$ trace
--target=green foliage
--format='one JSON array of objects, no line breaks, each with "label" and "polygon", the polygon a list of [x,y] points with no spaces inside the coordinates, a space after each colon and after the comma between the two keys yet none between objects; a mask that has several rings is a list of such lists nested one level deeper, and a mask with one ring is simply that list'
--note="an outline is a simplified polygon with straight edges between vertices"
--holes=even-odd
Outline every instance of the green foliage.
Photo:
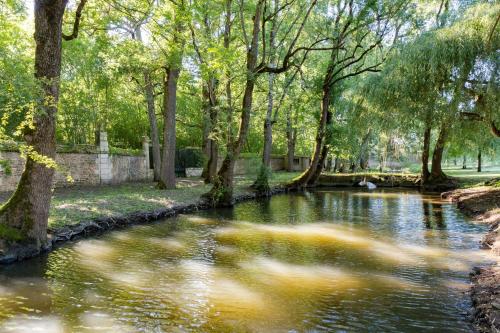
[{"label": "green foliage", "polygon": [[115,147],[109,147],[109,153],[112,155],[116,155],[135,156],[142,156],[144,153],[144,151],[140,149],[123,148]]},{"label": "green foliage", "polygon": [[258,175],[256,180],[253,186],[255,190],[261,193],[266,193],[270,191],[269,180],[271,179],[272,175],[272,169],[262,164],[259,169]]},{"label": "green foliage", "polygon": [[[401,162],[404,168],[415,168],[415,157],[421,149],[423,128],[428,116],[432,121],[434,142],[439,122],[445,119],[452,129],[446,151],[447,157],[476,156],[479,147],[486,156],[495,157],[500,152],[498,140],[491,137],[486,122],[460,120],[459,112],[471,112],[500,123],[500,115],[495,108],[498,104],[498,72],[500,33],[490,33],[500,5],[489,2],[460,2],[436,21],[439,2],[396,2],[356,1],[351,24],[355,27],[336,55],[327,50],[310,52],[302,65],[299,51],[291,61],[295,64],[289,72],[274,76],[273,156],[284,156],[287,151],[287,119],[296,135],[295,156],[310,156],[314,146],[325,69],[333,63],[333,58],[346,54],[359,42],[358,54],[377,38],[377,15],[394,17],[388,29],[399,29],[399,38],[388,38],[357,66],[339,71],[338,77],[387,58],[381,73],[365,73],[336,84],[330,100],[335,119],[328,129],[328,143],[331,154],[346,160],[358,161],[362,152],[363,139],[368,132],[372,133],[367,148],[371,160],[379,161],[383,157]],[[78,39],[63,43],[60,96],[56,133],[59,153],[95,153],[94,140],[96,128],[107,130],[111,154],[142,155],[142,138],[150,133],[144,90],[144,72],[150,75],[154,88],[154,101],[161,140],[165,66],[182,66],[177,95],[176,131],[178,148],[201,146],[205,121],[203,87],[209,79],[214,79],[219,121],[209,135],[219,143],[221,157],[225,152],[230,132],[235,133],[239,127],[241,102],[247,73],[245,36],[251,33],[256,1],[234,2],[230,10],[232,19],[230,46],[224,46],[225,1],[159,2],[128,0],[124,2],[99,0],[87,3]],[[34,57],[33,27],[23,1],[9,0],[0,9],[0,151],[18,151],[23,148],[23,128],[31,126],[38,83],[33,79]],[[262,74],[257,78],[250,126],[241,157],[251,159],[247,172],[258,175],[263,144],[262,136],[268,96],[268,74]],[[341,3],[319,0],[296,45],[309,45],[320,36],[324,41],[316,46],[325,47],[340,34],[339,27],[350,17],[335,14]],[[276,34],[286,48],[290,44],[294,15],[302,11],[311,1],[299,0],[290,4],[280,15],[281,22]],[[450,107],[451,97],[456,89],[458,73],[471,63],[469,83],[458,88],[457,108]],[[198,152],[177,158],[179,165],[201,167],[204,160]],[[65,20],[64,31],[72,30],[71,20]],[[225,92],[229,82],[232,90],[231,101]],[[484,96],[484,106],[475,102],[479,95]],[[258,37],[268,41],[268,30]],[[405,6],[402,12],[392,12],[399,5]],[[69,17],[76,9],[70,6]],[[297,67],[301,70],[291,79]]]},{"label": "green foliage", "polygon": [[205,162],[205,158],[200,148],[196,147],[185,147],[187,148],[178,149],[176,152],[176,168],[184,169],[187,168],[198,168],[203,166]]},{"label": "green foliage", "polygon": [[18,142],[11,140],[0,140],[0,151],[13,152],[19,152],[20,145]]},{"label": "green foliage", "polygon": [[12,174],[12,171],[10,163],[8,160],[1,160],[0,158],[0,168],[8,176]]}]

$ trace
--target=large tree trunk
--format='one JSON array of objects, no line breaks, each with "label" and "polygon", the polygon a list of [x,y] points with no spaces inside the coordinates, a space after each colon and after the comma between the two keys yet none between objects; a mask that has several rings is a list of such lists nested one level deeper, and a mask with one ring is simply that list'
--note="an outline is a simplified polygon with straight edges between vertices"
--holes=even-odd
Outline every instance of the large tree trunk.
[{"label": "large tree trunk", "polygon": [[158,126],[157,123],[155,106],[154,95],[153,83],[149,72],[146,70],[144,71],[145,93],[147,104],[148,119],[149,121],[152,146],[153,160],[154,181],[160,181],[161,161],[161,155]]},{"label": "large tree trunk", "polygon": [[463,159],[462,169],[465,169],[463,170],[467,169],[467,159],[465,155],[464,154]]},{"label": "large tree trunk", "polygon": [[[47,226],[51,197],[51,190],[54,168],[44,163],[40,157],[55,159],[55,129],[57,106],[59,95],[59,82],[61,63],[62,22],[67,0],[35,0],[35,32],[34,36],[36,44],[35,57],[35,77],[39,83],[41,96],[36,101],[36,112],[33,119],[33,127],[27,128],[25,132],[26,143],[33,149],[33,154],[28,154],[25,167],[19,183],[15,192],[6,204],[0,208],[0,258],[9,256],[11,260],[21,259],[38,253],[50,245],[47,239]],[[21,246],[24,250],[18,251]]]},{"label": "large tree trunk", "polygon": [[431,125],[427,122],[424,132],[423,146],[422,155],[422,166],[421,171],[422,183],[427,183],[429,179],[430,175],[429,169],[428,167],[430,151],[431,131]]},{"label": "large tree trunk", "polygon": [[228,150],[215,180],[212,189],[203,196],[214,205],[221,206],[233,205],[233,189],[234,165],[240,154],[247,137],[250,124],[250,118],[252,110],[253,98],[253,93],[257,77],[255,70],[257,65],[258,51],[258,44],[260,32],[260,28],[262,9],[264,2],[263,0],[259,0],[257,4],[255,14],[253,18],[253,28],[251,45],[247,52],[247,70],[245,88],[243,96],[240,124],[237,140],[228,145]]},{"label": "large tree trunk", "polygon": [[264,135],[264,142],[262,158],[262,163],[260,167],[259,173],[257,178],[253,185],[255,190],[261,193],[268,193],[270,189],[269,182],[269,175],[271,171],[271,158],[273,138],[272,137],[272,128],[273,124],[272,120],[273,104],[273,94],[274,74],[271,73],[269,76],[268,106],[264,123],[264,127],[263,131]]},{"label": "large tree trunk", "polygon": [[327,144],[323,144],[322,150],[320,156],[320,158],[318,162],[318,165],[315,170],[308,182],[309,187],[310,186],[314,186],[318,180],[325,166],[325,162],[328,155],[329,150],[329,146]]},{"label": "large tree trunk", "polygon": [[294,127],[292,121],[292,112],[289,108],[286,115],[286,122],[287,120],[286,127],[287,146],[286,165],[286,171],[290,172],[294,171],[294,159],[295,151],[296,137],[297,131]]},{"label": "large tree trunk", "polygon": [[436,142],[432,158],[432,163],[430,175],[429,180],[431,182],[439,182],[447,179],[447,177],[442,170],[442,162],[443,154],[448,134],[447,124],[442,123],[437,141]]},{"label": "large tree trunk", "polygon": [[158,184],[160,189],[170,189],[175,188],[176,183],[175,172],[175,160],[176,138],[176,103],[177,83],[180,72],[180,68],[167,68],[166,72],[166,76],[164,84],[164,131],[163,150],[161,168],[160,180]]}]

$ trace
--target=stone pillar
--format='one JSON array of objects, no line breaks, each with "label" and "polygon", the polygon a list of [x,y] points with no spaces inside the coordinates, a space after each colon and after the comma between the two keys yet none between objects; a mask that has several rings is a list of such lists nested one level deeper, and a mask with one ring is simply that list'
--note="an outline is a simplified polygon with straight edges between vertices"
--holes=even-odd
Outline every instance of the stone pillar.
[{"label": "stone pillar", "polygon": [[101,184],[108,184],[112,183],[112,163],[109,154],[109,147],[107,137],[107,133],[104,131],[99,131],[98,138],[98,162],[100,181]]},{"label": "stone pillar", "polygon": [[147,180],[152,180],[154,177],[154,173],[150,163],[150,140],[148,136],[144,136],[142,141],[143,147],[143,153],[145,160],[144,166],[145,170],[143,174],[146,181]]},{"label": "stone pillar", "polygon": [[150,139],[146,136],[144,136],[142,141],[143,149],[143,153],[147,162],[145,164],[148,171],[150,168],[150,164],[149,147]]}]

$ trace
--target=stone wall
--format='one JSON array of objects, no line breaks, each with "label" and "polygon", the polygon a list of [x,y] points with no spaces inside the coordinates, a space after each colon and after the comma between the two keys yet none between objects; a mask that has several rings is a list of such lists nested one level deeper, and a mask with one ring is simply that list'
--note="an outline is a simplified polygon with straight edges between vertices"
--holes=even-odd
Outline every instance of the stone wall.
[{"label": "stone wall", "polygon": [[[101,133],[99,137],[98,149],[99,153],[90,154],[82,153],[56,153],[56,160],[58,168],[55,175],[54,182],[56,187],[61,187],[79,185],[117,184],[126,182],[147,181],[153,179],[153,173],[149,165],[149,159],[147,153],[140,156],[118,155],[110,155],[107,141],[107,137],[105,133]],[[6,160],[9,166],[10,172],[3,169],[0,165],[0,191],[11,191],[15,189],[24,169],[25,160],[16,152],[8,152],[0,151],[0,160]],[[144,145],[146,153],[149,151],[147,140]]]},{"label": "stone wall", "polygon": [[[106,132],[99,133],[96,153],[57,153],[55,158],[59,169],[55,173],[54,183],[56,187],[62,187],[80,185],[118,184],[127,182],[148,181],[153,180],[153,171],[150,167],[149,160],[149,145],[146,139],[143,144],[144,154],[140,156],[118,155],[110,154]],[[0,151],[0,160],[7,160],[10,167],[10,174],[0,166],[0,192],[15,190],[24,168],[25,160],[16,152],[6,152]],[[261,164],[261,158],[256,157],[252,158],[241,158],[235,162],[235,175],[252,174],[257,174]],[[309,165],[310,161],[309,157],[295,157],[293,169],[297,171],[304,171]],[[280,171],[285,169],[285,157],[272,157],[271,162],[272,171]],[[222,163],[222,158],[219,159],[219,168]]]},{"label": "stone wall", "polygon": [[152,180],[152,170],[149,169],[149,161],[143,156],[134,156],[110,155],[111,165],[111,178],[110,183],[116,184],[117,183],[134,182],[148,180]]},{"label": "stone wall", "polygon": [[[234,175],[257,174],[259,170],[261,163],[261,157],[253,157],[251,158],[241,158],[236,161],[234,169]],[[310,161],[310,157],[295,157],[294,160],[293,171],[304,171],[309,167]],[[273,171],[281,171],[285,170],[285,157],[271,157],[271,167]],[[220,157],[218,161],[218,169],[221,165],[224,157]]]}]

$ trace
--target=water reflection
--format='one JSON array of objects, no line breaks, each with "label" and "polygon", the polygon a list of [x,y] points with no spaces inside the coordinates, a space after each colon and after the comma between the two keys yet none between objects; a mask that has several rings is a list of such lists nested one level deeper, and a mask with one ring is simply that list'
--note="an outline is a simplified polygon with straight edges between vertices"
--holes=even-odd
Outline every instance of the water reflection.
[{"label": "water reflection", "polygon": [[405,191],[324,191],[277,196],[272,199],[241,204],[232,209],[223,209],[182,216],[146,226],[139,226],[61,248],[42,258],[0,268],[0,331],[13,332],[43,331],[58,332],[153,332],[219,332],[364,331],[405,332],[465,332],[470,330],[463,315],[467,300],[464,291],[471,266],[486,260],[476,248],[483,227],[468,223],[451,205],[440,202],[437,197]]}]

